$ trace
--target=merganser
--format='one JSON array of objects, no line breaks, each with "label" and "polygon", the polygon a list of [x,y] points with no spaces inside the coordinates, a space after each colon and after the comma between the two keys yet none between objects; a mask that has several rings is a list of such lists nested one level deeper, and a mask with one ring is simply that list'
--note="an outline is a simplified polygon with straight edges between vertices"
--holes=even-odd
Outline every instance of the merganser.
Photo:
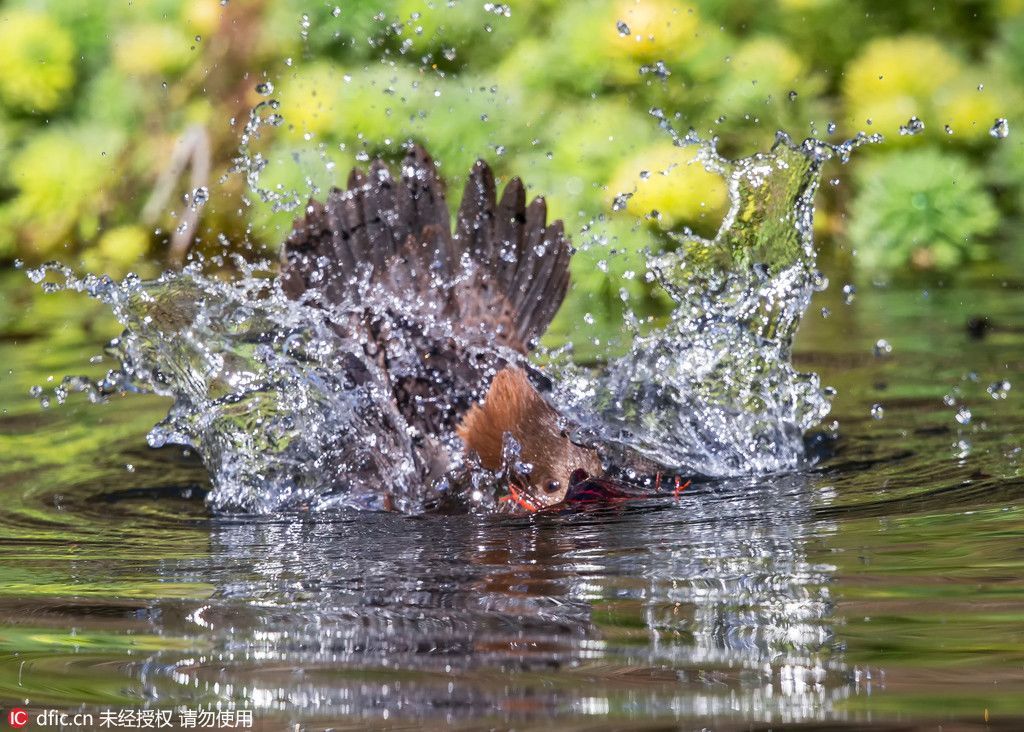
[{"label": "merganser", "polygon": [[[310,298],[328,306],[343,304],[344,321],[335,324],[340,333],[360,333],[368,359],[387,374],[393,406],[413,434],[415,457],[426,483],[450,470],[452,439],[460,440],[466,457],[491,471],[505,471],[516,503],[534,510],[563,503],[573,488],[597,486],[615,493],[615,484],[603,479],[602,459],[595,448],[573,442],[570,426],[538,390],[544,377],[526,358],[553,319],[567,292],[572,251],[561,221],[547,222],[546,202],[539,196],[527,205],[525,187],[519,178],[511,178],[498,201],[494,176],[486,162],[478,161],[470,171],[453,232],[443,184],[431,156],[421,146],[411,146],[396,177],[384,162],[376,159],[366,172],[354,168],[345,190],[332,189],[323,203],[311,201],[283,246],[281,284],[289,298]],[[356,372],[366,368],[351,360],[338,365]],[[508,460],[508,445],[518,448],[515,460]]]}]

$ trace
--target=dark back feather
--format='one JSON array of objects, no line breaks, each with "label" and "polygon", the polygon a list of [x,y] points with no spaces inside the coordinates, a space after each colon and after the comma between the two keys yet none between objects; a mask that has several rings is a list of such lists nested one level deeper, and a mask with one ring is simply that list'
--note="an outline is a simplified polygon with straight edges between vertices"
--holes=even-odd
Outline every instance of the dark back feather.
[{"label": "dark back feather", "polygon": [[[456,230],[453,236],[444,187],[431,157],[421,146],[414,146],[404,159],[397,180],[382,161],[374,161],[367,172],[352,170],[346,190],[332,189],[325,204],[310,200],[303,218],[298,219],[282,251],[282,286],[294,299],[314,290],[325,303],[362,302],[366,283],[416,284],[432,292],[403,293],[451,300],[448,312],[454,325],[511,319],[510,327],[494,334],[502,344],[525,353],[545,331],[565,296],[569,282],[570,245],[559,220],[547,225],[545,201],[538,197],[527,206],[525,189],[520,179],[512,178],[498,203],[494,176],[487,164],[479,160],[470,172],[457,216]],[[463,253],[474,270],[465,278]]]}]

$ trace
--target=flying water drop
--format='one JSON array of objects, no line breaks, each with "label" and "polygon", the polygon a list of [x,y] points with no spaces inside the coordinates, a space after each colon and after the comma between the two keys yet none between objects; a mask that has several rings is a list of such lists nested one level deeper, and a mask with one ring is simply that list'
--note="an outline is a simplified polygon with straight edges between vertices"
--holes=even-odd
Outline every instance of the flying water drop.
[{"label": "flying water drop", "polygon": [[998,139],[1006,139],[1009,135],[1009,124],[1007,118],[997,118],[995,121],[989,132],[990,135]]},{"label": "flying water drop", "polygon": [[899,127],[899,134],[902,136],[912,136],[917,135],[924,131],[925,127],[924,122],[915,116],[910,118],[906,124]]}]

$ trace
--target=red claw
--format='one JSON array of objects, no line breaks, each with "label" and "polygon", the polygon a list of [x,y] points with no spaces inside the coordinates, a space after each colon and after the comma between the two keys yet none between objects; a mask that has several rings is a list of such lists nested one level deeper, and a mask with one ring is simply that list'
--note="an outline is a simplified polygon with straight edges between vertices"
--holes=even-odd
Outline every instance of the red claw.
[{"label": "red claw", "polygon": [[538,511],[538,507],[535,505],[512,484],[510,482],[509,487],[509,494],[499,499],[501,503],[512,502],[529,512],[533,513]]}]

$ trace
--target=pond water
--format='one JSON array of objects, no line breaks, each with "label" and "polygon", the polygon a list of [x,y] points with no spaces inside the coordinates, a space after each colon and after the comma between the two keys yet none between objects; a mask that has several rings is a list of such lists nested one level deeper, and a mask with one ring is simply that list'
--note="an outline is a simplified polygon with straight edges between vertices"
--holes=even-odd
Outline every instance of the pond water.
[{"label": "pond water", "polygon": [[[280,729],[286,721],[312,728],[491,726],[588,728],[747,727],[761,723],[893,724],[1017,729],[1024,725],[1024,381],[1024,280],[981,272],[963,276],[957,286],[873,287],[865,282],[849,304],[837,284],[816,296],[797,342],[796,364],[839,389],[832,414],[839,426],[810,439],[820,462],[802,473],[697,484],[680,495],[569,515],[413,516],[371,513],[216,518],[204,507],[207,471],[181,448],[149,449],[143,436],[166,413],[169,399],[130,394],[96,406],[80,397],[42,411],[29,387],[81,369],[119,329],[101,305],[71,292],[43,297],[18,272],[3,275],[0,303],[0,496],[0,705],[77,710],[216,707],[253,710],[257,726]],[[965,323],[974,314],[991,319],[985,338],[971,338]]]}]

